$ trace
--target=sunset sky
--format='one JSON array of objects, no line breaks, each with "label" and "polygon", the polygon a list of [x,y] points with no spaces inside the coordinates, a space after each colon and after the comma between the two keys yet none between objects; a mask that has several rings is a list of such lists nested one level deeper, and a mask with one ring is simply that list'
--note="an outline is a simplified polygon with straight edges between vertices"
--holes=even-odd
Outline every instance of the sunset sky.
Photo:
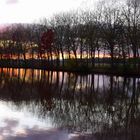
[{"label": "sunset sky", "polygon": [[76,9],[84,8],[88,8],[89,4],[91,7],[91,2],[93,5],[93,1],[98,1],[96,0],[0,0],[0,24],[9,23],[30,23],[40,19],[40,18],[47,17],[45,18],[52,16],[52,15],[60,12],[64,12]]}]

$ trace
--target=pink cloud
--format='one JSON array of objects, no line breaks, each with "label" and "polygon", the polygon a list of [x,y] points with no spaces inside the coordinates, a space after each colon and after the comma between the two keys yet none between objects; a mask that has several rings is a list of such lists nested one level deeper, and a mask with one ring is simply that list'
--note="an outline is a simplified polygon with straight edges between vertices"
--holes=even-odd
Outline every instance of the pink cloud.
[{"label": "pink cloud", "polygon": [[14,4],[18,3],[18,0],[6,0],[6,4]]}]

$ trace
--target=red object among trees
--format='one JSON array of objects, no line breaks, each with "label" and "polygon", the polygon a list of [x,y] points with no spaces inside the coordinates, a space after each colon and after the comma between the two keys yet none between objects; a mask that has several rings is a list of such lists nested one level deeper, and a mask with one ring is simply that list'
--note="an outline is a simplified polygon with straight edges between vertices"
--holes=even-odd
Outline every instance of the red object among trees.
[{"label": "red object among trees", "polygon": [[52,47],[53,45],[54,37],[54,33],[52,29],[47,30],[49,31],[43,33],[41,37],[41,50],[44,49],[45,50]]},{"label": "red object among trees", "polygon": [[12,35],[12,40],[18,42],[20,42],[21,41],[23,37],[22,38],[22,33],[17,31],[15,31]]},{"label": "red object among trees", "polygon": [[10,59],[10,54],[4,54],[3,57],[7,59]]},{"label": "red object among trees", "polygon": [[16,33],[13,33],[12,38],[13,41],[17,41],[17,37]]}]

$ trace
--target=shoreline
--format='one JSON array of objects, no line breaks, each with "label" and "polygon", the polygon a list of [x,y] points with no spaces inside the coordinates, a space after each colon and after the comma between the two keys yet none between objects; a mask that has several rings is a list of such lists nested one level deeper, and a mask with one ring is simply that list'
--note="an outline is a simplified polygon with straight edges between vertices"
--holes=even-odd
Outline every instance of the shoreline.
[{"label": "shoreline", "polygon": [[123,70],[107,68],[100,68],[88,69],[86,72],[86,68],[84,71],[84,67],[82,70],[82,67],[78,69],[72,68],[71,69],[64,67],[49,67],[45,66],[45,68],[42,64],[42,66],[38,66],[24,65],[19,65],[21,66],[15,65],[1,65],[0,63],[0,68],[8,68],[23,69],[31,69],[44,70],[51,71],[64,72],[73,73],[81,75],[96,74],[111,75],[117,76],[132,77],[140,77],[140,71],[139,71]]}]

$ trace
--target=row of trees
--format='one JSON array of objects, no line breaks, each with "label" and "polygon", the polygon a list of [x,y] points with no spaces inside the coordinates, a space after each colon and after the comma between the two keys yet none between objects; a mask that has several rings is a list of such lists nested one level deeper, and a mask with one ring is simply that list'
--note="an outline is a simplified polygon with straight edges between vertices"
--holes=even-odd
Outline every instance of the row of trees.
[{"label": "row of trees", "polygon": [[[8,27],[5,31],[1,33],[0,39],[1,39],[0,47],[0,51],[1,59],[6,58],[16,58],[25,60],[30,58],[35,59],[44,59],[49,61],[52,63],[56,62],[59,67],[60,63],[63,65],[66,59],[71,59],[75,60],[75,63],[83,62],[87,65],[95,66],[95,58],[98,58],[99,62],[102,57],[103,63],[108,57],[112,68],[116,62],[116,60],[120,60],[124,67],[130,58],[134,58],[133,60],[135,67],[137,66],[140,51],[140,5],[139,1],[135,0],[126,0],[125,3],[110,1],[107,4],[104,0],[97,6],[96,10],[92,11],[87,11],[68,13],[64,13],[53,16],[51,19],[45,19],[41,20],[39,24],[19,24]],[[49,30],[52,34],[47,35]]]}]

